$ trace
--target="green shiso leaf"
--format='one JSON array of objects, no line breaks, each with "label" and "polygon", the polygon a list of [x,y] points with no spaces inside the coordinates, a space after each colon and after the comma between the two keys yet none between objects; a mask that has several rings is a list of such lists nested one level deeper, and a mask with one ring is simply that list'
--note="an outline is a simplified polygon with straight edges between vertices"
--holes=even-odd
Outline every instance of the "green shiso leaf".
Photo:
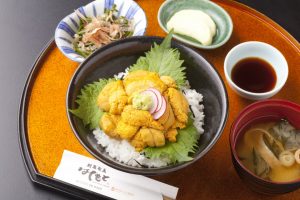
[{"label": "green shiso leaf", "polygon": [[178,141],[174,143],[168,142],[165,146],[161,147],[149,147],[145,148],[143,152],[144,152],[146,157],[154,159],[155,158],[161,158],[159,159],[167,158],[169,159],[171,163],[190,161],[194,158],[190,156],[190,154],[195,153],[198,147],[197,142],[198,144],[198,140],[200,137],[200,135],[197,130],[193,124],[193,121],[190,117],[186,128],[182,129],[178,131],[177,140]]},{"label": "green shiso leaf", "polygon": [[102,116],[104,112],[97,107],[97,99],[98,95],[104,87],[108,82],[113,81],[113,79],[100,79],[100,80],[87,85],[82,89],[81,88],[81,93],[77,98],[76,103],[78,104],[78,108],[73,110],[69,110],[71,113],[83,120],[84,125],[90,127],[88,128],[92,130],[95,129],[99,127],[99,121]]},{"label": "green shiso leaf", "polygon": [[140,70],[145,70],[155,72],[162,76],[169,76],[173,78],[176,82],[179,87],[185,84],[186,80],[186,76],[184,71],[185,67],[182,66],[184,60],[180,60],[180,54],[178,50],[171,48],[171,41],[173,32],[172,30],[160,45],[155,43],[149,52],[145,53],[145,57],[140,57],[135,64],[130,67],[129,72]]}]

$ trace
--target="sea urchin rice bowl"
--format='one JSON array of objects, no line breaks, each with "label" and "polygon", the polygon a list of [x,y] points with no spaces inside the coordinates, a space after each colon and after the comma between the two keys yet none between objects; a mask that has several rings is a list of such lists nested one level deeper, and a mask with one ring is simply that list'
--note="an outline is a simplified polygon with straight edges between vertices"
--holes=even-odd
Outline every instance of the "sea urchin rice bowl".
[{"label": "sea urchin rice bowl", "polygon": [[87,84],[81,87],[80,93],[76,95],[76,108],[68,111],[82,120],[84,126],[90,130],[88,137],[94,137],[93,146],[100,149],[103,156],[110,157],[113,162],[136,168],[158,168],[175,165],[194,160],[195,156],[198,155],[200,135],[204,133],[204,113],[203,96],[194,89],[190,87],[186,74],[186,68],[182,65],[184,61],[180,59],[180,52],[176,49],[171,47],[171,43],[172,33],[170,33],[160,45],[154,44],[151,49],[142,56],[137,59],[136,63],[127,68],[126,70],[108,78],[102,78],[97,81]]},{"label": "sea urchin rice bowl", "polygon": [[[133,146],[126,140],[120,140],[112,138],[107,135],[100,128],[96,128],[98,129],[93,130],[93,134],[98,144],[105,148],[105,150],[108,154],[111,157],[122,163],[126,164],[130,166],[139,167],[163,167],[169,165],[170,161],[167,157],[163,158],[148,158],[141,152],[137,152]],[[192,118],[194,120],[193,124],[197,130],[200,135],[204,133],[203,124],[204,126],[204,105],[202,104],[203,98],[202,94],[199,93],[195,90],[190,88],[189,82],[186,82],[186,86],[182,88],[182,92],[186,98],[189,104],[190,110],[193,113]],[[118,79],[126,77],[128,70],[125,70],[125,72],[122,72],[114,77]]]}]

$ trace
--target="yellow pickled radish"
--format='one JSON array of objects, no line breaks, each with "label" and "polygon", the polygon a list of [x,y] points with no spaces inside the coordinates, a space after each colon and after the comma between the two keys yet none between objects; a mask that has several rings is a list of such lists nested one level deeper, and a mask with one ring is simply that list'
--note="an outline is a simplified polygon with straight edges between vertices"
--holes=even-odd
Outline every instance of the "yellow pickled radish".
[{"label": "yellow pickled radish", "polygon": [[286,167],[290,167],[291,166],[295,163],[295,158],[293,154],[289,151],[284,151],[280,153],[279,156],[279,160],[282,165]]},{"label": "yellow pickled radish", "polygon": [[298,164],[300,164],[300,149],[299,149],[295,152],[294,157],[295,159]]}]

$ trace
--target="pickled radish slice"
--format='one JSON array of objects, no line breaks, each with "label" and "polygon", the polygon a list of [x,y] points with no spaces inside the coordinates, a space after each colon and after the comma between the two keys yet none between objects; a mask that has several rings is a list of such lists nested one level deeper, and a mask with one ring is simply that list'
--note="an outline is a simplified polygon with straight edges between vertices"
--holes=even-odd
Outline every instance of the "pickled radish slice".
[{"label": "pickled radish slice", "polygon": [[152,91],[148,90],[143,91],[141,94],[143,94],[151,96],[152,102],[152,104],[149,110],[149,111],[152,115],[156,110],[158,106],[158,98],[156,94]]},{"label": "pickled radish slice", "polygon": [[153,117],[155,120],[160,118],[165,112],[167,107],[167,104],[165,99],[162,95],[162,105],[160,109],[156,112],[153,114]]},{"label": "pickled radish slice", "polygon": [[280,153],[279,156],[279,160],[282,165],[286,167],[288,167],[292,166],[295,162],[295,158],[293,154],[294,153],[292,153],[289,151],[284,151]]},{"label": "pickled radish slice", "polygon": [[159,91],[157,89],[153,88],[150,88],[145,91],[151,91],[155,93],[157,97],[158,101],[158,105],[155,111],[153,112],[158,112],[161,108],[162,107],[163,97]]}]

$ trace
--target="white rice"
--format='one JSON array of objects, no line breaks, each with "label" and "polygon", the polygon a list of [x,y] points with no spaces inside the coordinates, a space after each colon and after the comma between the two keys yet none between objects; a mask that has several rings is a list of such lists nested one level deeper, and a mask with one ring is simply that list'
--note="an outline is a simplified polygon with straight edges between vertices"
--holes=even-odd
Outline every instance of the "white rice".
[{"label": "white rice", "polygon": [[192,118],[194,121],[194,123],[193,123],[197,130],[199,134],[203,134],[204,132],[203,126],[204,124],[204,118],[205,116],[203,111],[204,109],[204,105],[200,103],[203,101],[203,95],[199,93],[194,89],[190,89],[188,84],[187,83],[188,87],[183,88],[182,91],[186,98],[189,103],[190,107],[190,111],[193,113]]},{"label": "white rice", "polygon": [[122,79],[127,76],[129,72],[129,68],[126,68],[124,72],[121,72],[116,75],[114,75],[114,78],[117,79]]},{"label": "white rice", "polygon": [[[158,159],[150,159],[145,157],[142,153],[136,152],[134,147],[126,140],[117,140],[109,137],[101,130],[98,128],[93,131],[93,133],[98,144],[104,147],[109,156],[121,162],[131,166],[140,167],[144,166],[151,167],[158,167],[167,166],[170,161],[168,158]],[[204,105],[200,103],[203,101],[203,96],[195,90],[190,88],[188,81],[186,86],[182,88],[182,91],[190,105],[190,109],[193,113],[192,117],[194,121],[194,125],[198,131],[199,135],[204,133],[203,124],[204,126]],[[128,74],[128,70],[126,68],[125,72],[122,72],[114,77],[120,79],[124,77]]]},{"label": "white rice", "polygon": [[131,166],[139,167],[143,166],[152,167],[160,167],[165,166],[169,163],[169,159],[150,159],[146,158],[142,153],[136,152],[134,147],[126,140],[118,140],[111,138],[104,133],[103,131],[98,128],[93,131],[93,132],[98,144],[99,144],[103,147],[105,147],[105,151],[107,152],[109,156],[121,162]]}]

